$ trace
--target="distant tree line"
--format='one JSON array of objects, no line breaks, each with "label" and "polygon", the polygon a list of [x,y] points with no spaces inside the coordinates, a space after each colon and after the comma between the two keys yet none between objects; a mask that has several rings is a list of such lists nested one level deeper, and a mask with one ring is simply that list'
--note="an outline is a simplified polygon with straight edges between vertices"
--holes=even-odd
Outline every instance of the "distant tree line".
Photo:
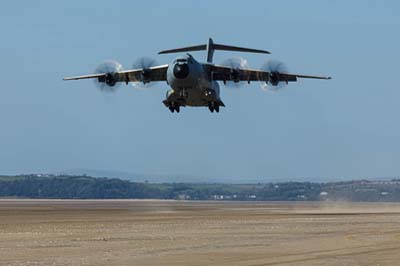
[{"label": "distant tree line", "polygon": [[375,201],[400,202],[400,180],[382,181],[368,181],[364,180],[358,181],[324,183],[308,182],[289,182],[258,184],[211,184],[173,183],[157,184],[141,183],[112,178],[95,178],[87,176],[51,176],[25,175],[23,176],[0,176],[0,197],[72,199],[175,199],[208,200],[283,201],[319,201],[334,200],[357,201]]},{"label": "distant tree line", "polygon": [[128,181],[117,179],[99,178],[95,178],[83,176],[51,177],[46,177],[26,176],[23,178],[15,178],[17,179],[8,178],[4,180],[0,179],[0,197],[7,197],[40,198],[81,199],[88,199],[135,198],[144,198],[155,197],[159,192],[141,183],[133,183]]}]

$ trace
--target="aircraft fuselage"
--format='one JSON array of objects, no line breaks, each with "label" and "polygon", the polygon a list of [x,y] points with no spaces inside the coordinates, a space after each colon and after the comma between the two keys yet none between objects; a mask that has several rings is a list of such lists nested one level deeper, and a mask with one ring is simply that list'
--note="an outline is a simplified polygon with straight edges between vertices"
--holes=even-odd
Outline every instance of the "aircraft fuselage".
[{"label": "aircraft fuselage", "polygon": [[166,99],[162,102],[168,107],[170,107],[171,111],[174,109],[179,112],[179,106],[208,106],[212,110],[219,111],[219,106],[224,106],[220,98],[219,84],[215,81],[213,81],[206,70],[207,65],[198,62],[190,55],[185,55],[177,58],[170,63],[167,70],[167,81],[171,89],[167,91]]}]

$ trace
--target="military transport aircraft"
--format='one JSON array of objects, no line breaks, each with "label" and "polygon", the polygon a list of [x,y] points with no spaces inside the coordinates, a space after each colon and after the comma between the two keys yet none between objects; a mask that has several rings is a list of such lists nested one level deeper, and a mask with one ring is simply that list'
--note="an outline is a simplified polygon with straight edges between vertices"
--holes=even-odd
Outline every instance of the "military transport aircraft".
[{"label": "military transport aircraft", "polygon": [[192,55],[188,54],[178,57],[169,64],[153,66],[151,63],[139,63],[139,67],[131,70],[122,70],[121,65],[115,62],[110,62],[105,64],[98,68],[95,74],[82,76],[67,77],[63,80],[95,79],[102,88],[111,89],[118,83],[140,82],[144,84],[157,81],[164,81],[172,88],[167,91],[166,98],[163,102],[166,107],[172,112],[180,112],[180,107],[193,106],[201,106],[208,107],[211,112],[219,112],[220,106],[225,107],[220,97],[220,89],[218,81],[222,81],[223,83],[232,82],[236,83],[243,82],[259,81],[272,86],[277,86],[281,83],[295,82],[299,78],[324,79],[331,79],[331,77],[301,75],[286,73],[286,71],[281,71],[278,66],[274,69],[260,70],[244,68],[239,65],[219,65],[212,63],[214,51],[219,50],[270,54],[269,51],[217,44],[210,38],[206,44],[161,51],[159,54],[175,53],[205,50],[207,51],[207,63],[198,62]]}]

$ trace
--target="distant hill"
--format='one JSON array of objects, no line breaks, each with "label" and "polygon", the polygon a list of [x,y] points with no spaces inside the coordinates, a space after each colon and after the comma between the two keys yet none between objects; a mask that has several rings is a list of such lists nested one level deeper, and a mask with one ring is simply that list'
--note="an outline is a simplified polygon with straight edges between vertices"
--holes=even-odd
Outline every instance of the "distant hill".
[{"label": "distant hill", "polygon": [[[251,177],[231,177],[227,178],[221,177],[207,177],[182,174],[167,174],[163,175],[157,174],[143,174],[120,171],[78,168],[76,169],[71,169],[53,173],[56,175],[70,175],[81,176],[83,175],[95,177],[100,177],[117,178],[137,182],[162,183],[215,183],[240,184],[257,183],[276,182],[280,182],[283,178],[267,177],[261,177],[257,178]],[[312,177],[299,177],[290,179],[291,181],[300,182],[324,182],[324,178]],[[329,181],[345,181],[346,178],[336,177],[334,178],[330,178]],[[375,180],[381,180],[380,178]]]},{"label": "distant hill", "polygon": [[70,175],[81,176],[83,175],[95,177],[100,177],[117,178],[131,181],[136,182],[164,183],[173,182],[186,182],[190,183],[199,182],[212,182],[211,179],[205,179],[188,175],[177,174],[175,175],[166,175],[146,174],[128,173],[130,172],[107,170],[102,170],[86,169],[80,168],[82,169],[75,169],[65,170],[54,174],[57,175]]},{"label": "distant hill", "polygon": [[152,174],[145,174],[131,173],[122,171],[104,170],[100,170],[79,168],[77,169],[73,169],[65,170],[60,172],[56,172],[55,175],[78,175],[82,176],[83,175],[95,177],[100,177],[117,178],[137,182],[162,183],[231,183],[240,184],[253,183],[264,182],[269,181],[269,182],[278,180],[279,179],[259,178],[244,178],[232,177],[228,178],[214,177],[204,177],[191,175],[179,174],[162,175]]},{"label": "distant hill", "polygon": [[246,184],[206,183],[158,183],[136,182],[114,178],[98,178],[81,175],[76,176],[64,175],[20,175],[18,176],[0,176],[0,197],[35,198],[80,199],[175,199],[208,200],[285,201],[370,201],[400,202],[400,180],[382,181],[369,181],[365,180],[341,182],[320,183],[314,182],[289,182]]}]

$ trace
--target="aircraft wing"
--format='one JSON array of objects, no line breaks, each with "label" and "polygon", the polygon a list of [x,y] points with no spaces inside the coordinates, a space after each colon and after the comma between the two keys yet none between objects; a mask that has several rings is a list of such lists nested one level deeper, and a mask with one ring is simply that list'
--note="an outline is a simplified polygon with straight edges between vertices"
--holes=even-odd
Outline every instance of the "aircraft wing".
[{"label": "aircraft wing", "polygon": [[[116,82],[143,82],[145,83],[157,81],[166,81],[166,74],[168,66],[167,64],[165,65],[156,66],[145,69],[140,69],[126,70],[113,73],[113,79],[114,77]],[[99,79],[99,81],[103,80],[104,83],[107,73],[101,73],[99,74],[94,74],[81,76],[67,77],[63,78],[63,80],[73,80],[88,79],[95,78]]]},{"label": "aircraft wing", "polygon": [[[254,81],[269,81],[270,79],[271,72],[259,70],[251,69],[234,68],[225,66],[208,64],[207,67],[209,68],[209,72],[211,76],[212,80],[221,81],[249,81],[247,82]],[[278,77],[280,82],[295,82],[299,78],[322,79],[331,79],[331,77],[319,76],[303,75],[297,74],[283,73],[279,73]]]}]

